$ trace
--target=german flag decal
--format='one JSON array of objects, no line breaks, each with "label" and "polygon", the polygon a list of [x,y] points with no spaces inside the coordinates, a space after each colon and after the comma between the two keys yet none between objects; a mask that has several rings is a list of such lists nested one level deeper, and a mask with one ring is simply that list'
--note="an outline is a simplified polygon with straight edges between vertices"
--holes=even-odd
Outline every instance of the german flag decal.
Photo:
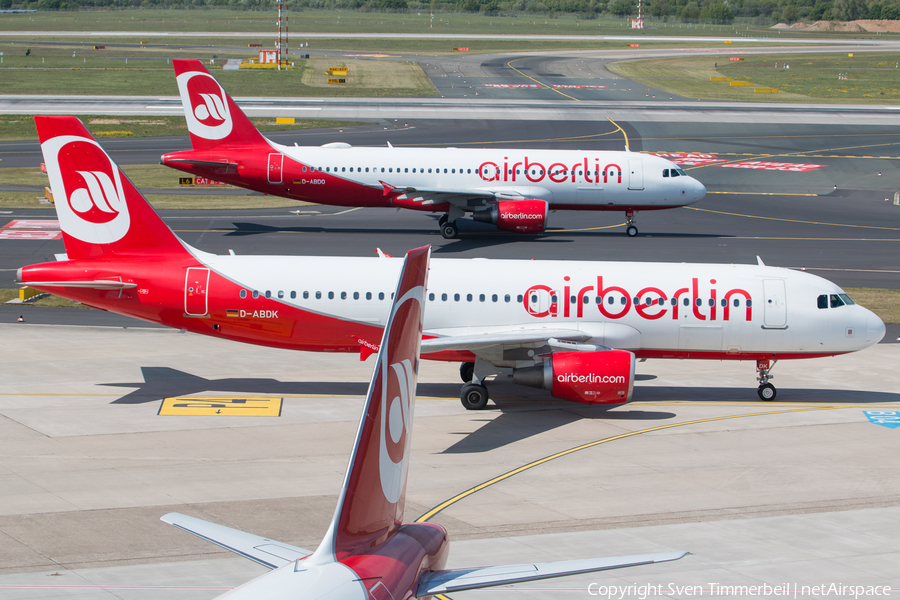
[{"label": "german flag decal", "polygon": [[227,317],[236,317],[234,318],[240,317],[240,311],[238,310],[231,309],[227,309],[226,314]]}]

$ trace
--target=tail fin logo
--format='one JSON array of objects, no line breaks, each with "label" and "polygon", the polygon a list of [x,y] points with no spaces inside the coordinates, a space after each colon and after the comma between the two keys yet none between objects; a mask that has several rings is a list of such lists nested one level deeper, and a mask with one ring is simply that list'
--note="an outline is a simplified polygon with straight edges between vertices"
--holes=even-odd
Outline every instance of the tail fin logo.
[{"label": "tail fin logo", "polygon": [[88,243],[112,243],[122,238],[129,229],[130,220],[119,168],[108,156],[95,140],[77,136],[60,136],[46,140],[42,147],[52,190],[58,199],[56,206],[62,230],[67,234]]},{"label": "tail fin logo", "polygon": [[86,187],[80,187],[71,192],[67,199],[70,207],[84,220],[96,224],[106,223],[113,220],[119,213],[118,207],[122,204],[121,198],[109,174],[102,171],[74,171],[83,178]]},{"label": "tail fin logo", "polygon": [[233,123],[230,111],[228,96],[224,90],[212,76],[207,73],[192,71],[180,74],[176,78],[189,131],[196,136],[210,140],[218,140],[226,138],[231,132],[233,128]]},{"label": "tail fin logo", "polygon": [[[413,404],[417,380],[417,352],[421,337],[417,329],[404,335],[388,346],[390,350],[382,355],[381,372],[382,394],[381,418],[379,438],[379,469],[381,486],[385,499],[391,504],[399,501],[406,483],[410,448],[410,431],[414,408]],[[396,306],[395,319],[403,317],[403,312],[420,310],[424,288],[420,286],[408,291]]]}]

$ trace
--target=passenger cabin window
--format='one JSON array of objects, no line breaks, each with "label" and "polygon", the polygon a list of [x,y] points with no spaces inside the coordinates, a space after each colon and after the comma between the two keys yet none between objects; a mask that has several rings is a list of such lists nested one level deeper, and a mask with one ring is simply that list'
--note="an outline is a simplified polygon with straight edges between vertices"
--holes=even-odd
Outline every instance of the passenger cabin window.
[{"label": "passenger cabin window", "polygon": [[279,290],[277,294],[277,295],[279,299],[284,298],[284,292],[281,290]]},{"label": "passenger cabin window", "polygon": [[309,297],[309,293],[308,291],[304,291],[302,295],[303,299],[308,299]]},{"label": "passenger cabin window", "polygon": [[429,293],[428,300],[430,301],[434,301],[435,297],[435,294],[433,293]]},{"label": "passenger cabin window", "polygon": [[290,294],[290,298],[292,299],[296,299],[297,296],[296,291],[291,291]]},{"label": "passenger cabin window", "polygon": [[247,291],[243,289],[240,292],[240,297],[241,299],[245,299],[247,296]]},{"label": "passenger cabin window", "polygon": [[379,300],[384,300],[384,294],[383,292],[379,292],[378,297]]}]

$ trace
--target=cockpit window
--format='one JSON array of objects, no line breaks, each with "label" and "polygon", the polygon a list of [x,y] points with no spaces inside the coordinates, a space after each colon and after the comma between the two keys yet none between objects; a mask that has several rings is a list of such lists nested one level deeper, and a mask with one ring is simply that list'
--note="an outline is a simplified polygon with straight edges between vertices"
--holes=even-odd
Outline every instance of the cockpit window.
[{"label": "cockpit window", "polygon": [[842,293],[837,295],[843,300],[846,305],[854,305],[855,303],[846,293]]},{"label": "cockpit window", "polygon": [[828,309],[828,295],[823,294],[818,296],[817,301],[817,305],[818,309]]},{"label": "cockpit window", "polygon": [[830,294],[830,304],[831,308],[839,307],[844,305],[843,301],[838,294]]},{"label": "cockpit window", "polygon": [[663,172],[663,176],[664,178],[668,178],[669,176],[669,169],[664,169]]},{"label": "cockpit window", "polygon": [[[677,169],[672,170],[679,176],[686,176],[686,174],[683,169],[679,169],[681,168]],[[675,176],[674,174],[672,175]]]}]

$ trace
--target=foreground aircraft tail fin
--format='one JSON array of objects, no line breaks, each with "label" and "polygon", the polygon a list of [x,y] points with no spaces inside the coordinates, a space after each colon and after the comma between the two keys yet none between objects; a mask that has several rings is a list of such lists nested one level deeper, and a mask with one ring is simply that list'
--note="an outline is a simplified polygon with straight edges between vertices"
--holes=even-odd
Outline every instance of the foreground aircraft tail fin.
[{"label": "foreground aircraft tail fin", "polygon": [[78,119],[70,116],[35,116],[35,121],[68,259],[95,258],[107,253],[130,253],[165,254],[185,252],[184,246]]},{"label": "foreground aircraft tail fin", "polygon": [[337,508],[328,531],[320,546],[309,560],[313,563],[328,563],[368,549],[386,540],[400,527],[404,510],[418,367],[427,274],[430,255],[430,245],[407,252],[381,343],[361,420]]},{"label": "foreground aircraft tail fin", "polygon": [[220,146],[241,146],[268,145],[267,141],[200,61],[195,59],[174,59],[173,63],[178,87],[192,144],[194,150],[210,150]]}]

